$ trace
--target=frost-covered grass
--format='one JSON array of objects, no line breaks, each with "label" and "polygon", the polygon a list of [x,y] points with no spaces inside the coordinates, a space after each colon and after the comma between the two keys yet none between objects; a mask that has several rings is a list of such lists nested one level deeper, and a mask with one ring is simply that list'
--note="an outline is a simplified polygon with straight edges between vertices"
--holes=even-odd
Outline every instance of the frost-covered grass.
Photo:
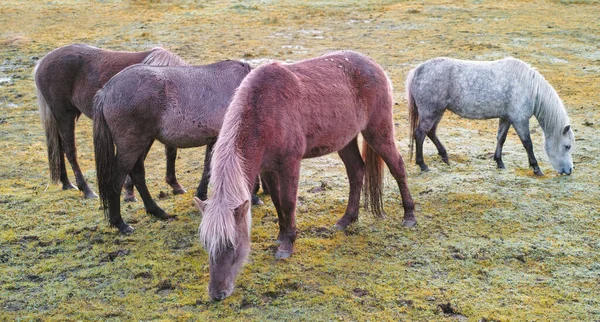
[{"label": "frost-covered grass", "polygon": [[[0,3],[0,296],[0,320],[152,320],[444,320],[600,320],[600,202],[599,165],[600,93],[599,7],[597,1],[529,1],[519,2],[467,1],[322,1],[318,2],[274,1],[179,1],[83,2],[67,0],[26,2],[9,0]],[[208,300],[208,258],[196,239],[200,216],[190,199],[201,174],[204,149],[180,150],[177,169],[181,183],[191,192],[174,197],[164,182],[163,147],[156,143],[146,161],[148,187],[154,196],[167,191],[167,198],[156,200],[166,211],[178,215],[177,221],[161,222],[145,214],[141,202],[124,205],[123,216],[137,228],[134,234],[124,237],[106,226],[97,200],[83,200],[77,191],[65,191],[49,183],[44,138],[38,115],[31,73],[36,60],[52,49],[76,41],[111,49],[140,50],[159,45],[174,51],[192,63],[200,64],[225,59],[243,59],[255,64],[271,59],[294,61],[319,55],[329,50],[352,49],[370,55],[384,67],[395,85],[397,145],[408,163],[408,125],[403,80],[410,68],[431,57],[448,56],[466,59],[495,59],[510,55],[531,63],[557,89],[568,109],[577,140],[574,158],[576,169],[572,176],[556,176],[543,153],[543,134],[536,121],[531,120],[535,151],[546,177],[534,177],[521,144],[511,129],[505,148],[506,171],[497,170],[491,157],[495,147],[496,121],[468,121],[447,113],[438,132],[450,155],[450,167],[441,162],[429,140],[425,145],[425,157],[432,171],[422,175],[414,164],[408,165],[409,185],[417,206],[417,227],[401,227],[402,210],[396,184],[388,177],[385,193],[386,220],[377,220],[363,211],[360,221],[342,233],[331,228],[345,210],[348,188],[343,165],[336,155],[304,161],[299,193],[296,253],[287,261],[275,261],[276,212],[266,195],[264,206],[253,208],[252,254],[231,297],[220,303]],[[77,123],[78,156],[86,177],[95,188],[91,122],[84,117]]]}]

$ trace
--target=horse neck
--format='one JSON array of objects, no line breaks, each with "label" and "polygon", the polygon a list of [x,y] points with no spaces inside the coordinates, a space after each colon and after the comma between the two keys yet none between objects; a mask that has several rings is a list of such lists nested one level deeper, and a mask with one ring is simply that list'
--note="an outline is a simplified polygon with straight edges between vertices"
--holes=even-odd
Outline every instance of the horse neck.
[{"label": "horse neck", "polygon": [[[236,207],[250,198],[250,192],[254,184],[254,180],[257,176],[259,171],[261,155],[257,149],[253,149],[256,145],[255,140],[239,133],[228,133],[226,128],[217,141],[214,150],[211,162],[211,186],[213,187],[210,199]],[[227,137],[231,134],[235,135],[232,137]]]},{"label": "horse neck", "polygon": [[546,136],[549,136],[558,133],[569,123],[569,119],[563,104],[561,100],[556,92],[549,83],[547,83],[538,73],[539,77],[535,93],[535,99],[534,114]]}]

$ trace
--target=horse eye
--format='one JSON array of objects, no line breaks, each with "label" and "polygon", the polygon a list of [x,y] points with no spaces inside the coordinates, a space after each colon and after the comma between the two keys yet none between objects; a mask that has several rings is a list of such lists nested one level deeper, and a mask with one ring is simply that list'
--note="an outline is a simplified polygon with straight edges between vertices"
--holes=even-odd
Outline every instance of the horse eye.
[{"label": "horse eye", "polygon": [[566,150],[570,150],[571,146],[572,145],[566,145],[565,148]]}]

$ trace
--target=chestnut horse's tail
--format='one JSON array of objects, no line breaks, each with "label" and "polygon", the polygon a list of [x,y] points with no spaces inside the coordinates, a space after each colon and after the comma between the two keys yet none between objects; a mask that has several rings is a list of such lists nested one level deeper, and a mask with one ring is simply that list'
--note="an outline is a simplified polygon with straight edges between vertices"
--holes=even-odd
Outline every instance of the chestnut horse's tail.
[{"label": "chestnut horse's tail", "polygon": [[50,173],[50,177],[53,183],[55,183],[59,181],[61,173],[61,158],[63,153],[61,139],[59,133],[58,123],[55,118],[49,106],[40,89],[38,72],[38,68],[42,60],[41,59],[35,67],[33,72],[34,76],[37,100],[42,125],[45,129],[47,149]]},{"label": "chestnut horse's tail", "polygon": [[410,152],[409,153],[409,160],[412,161],[414,141],[415,137],[414,133],[418,124],[419,119],[419,115],[416,103],[415,102],[414,97],[411,92],[411,84],[413,80],[416,69],[412,69],[409,73],[407,77],[406,84],[406,98],[408,102],[408,108],[410,128],[409,131],[410,140],[409,147]]},{"label": "chestnut horse's tail", "polygon": [[365,208],[372,211],[376,217],[380,218],[384,216],[382,195],[383,187],[383,160],[369,145],[364,139],[363,141],[363,157],[366,167],[363,190],[364,194],[364,202]]},{"label": "chestnut horse's tail", "polygon": [[110,199],[115,198],[115,193],[117,200],[120,196],[120,188],[118,191],[114,186],[115,175],[117,170],[114,141],[104,115],[104,96],[101,89],[94,97],[94,117],[93,136],[95,157],[97,180],[100,200],[106,218],[109,219],[108,204]]}]

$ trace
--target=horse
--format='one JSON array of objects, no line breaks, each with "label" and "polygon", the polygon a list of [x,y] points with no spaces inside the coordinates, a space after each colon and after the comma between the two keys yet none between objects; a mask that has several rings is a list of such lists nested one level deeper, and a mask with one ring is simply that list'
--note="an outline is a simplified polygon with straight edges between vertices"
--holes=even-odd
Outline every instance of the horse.
[{"label": "horse", "polygon": [[[186,64],[179,56],[159,47],[143,52],[130,52],[105,50],[82,44],[71,44],[54,50],[38,61],[34,69],[34,76],[39,110],[42,123],[45,129],[47,149],[51,180],[55,183],[61,181],[63,190],[78,189],[83,192],[85,198],[97,198],[95,192],[88,186],[78,163],[75,142],[75,125],[81,113],[93,119],[93,98],[96,93],[113,76],[128,66],[139,63],[151,65],[163,65],[180,66]],[[185,193],[185,189],[178,183],[175,174],[176,149],[166,147],[167,163],[166,182],[171,185],[175,194]],[[65,161],[65,153],[76,177],[77,188],[70,182],[67,176]],[[133,185],[128,183],[125,201],[134,201]]]},{"label": "horse", "polygon": [[[352,51],[342,51],[290,64],[275,62],[262,65],[251,72],[239,87],[226,113],[223,126],[214,149],[211,164],[210,195],[206,202],[194,198],[202,215],[198,237],[209,255],[209,295],[216,300],[222,300],[233,292],[235,280],[250,250],[251,215],[249,201],[251,188],[258,174],[265,183],[277,212],[279,225],[278,248],[275,255],[276,259],[288,258],[292,253],[297,233],[295,223],[297,191],[301,160],[325,155],[336,151],[345,165],[350,187],[348,203],[345,213],[336,223],[336,228],[343,229],[358,219],[360,196],[364,181],[367,207],[378,217],[383,217],[382,191],[383,161],[387,164],[400,189],[404,211],[404,226],[415,226],[414,204],[407,185],[407,177],[403,160],[395,146],[392,113],[393,99],[391,82],[381,67],[370,58]],[[357,140],[359,133],[364,138],[362,159]]]},{"label": "horse", "polygon": [[438,57],[425,62],[410,71],[407,77],[406,86],[410,124],[410,148],[412,160],[413,145],[416,141],[416,162],[422,171],[430,171],[423,159],[423,143],[426,135],[432,140],[444,162],[449,163],[446,149],[439,140],[436,134],[437,127],[446,109],[462,117],[472,119],[484,119],[499,118],[496,149],[493,157],[499,169],[505,168],[502,158],[502,150],[510,125],[514,127],[528,155],[529,163],[535,175],[543,175],[535,157],[529,129],[529,121],[532,116],[536,117],[545,135],[545,150],[554,169],[560,174],[570,175],[574,169],[571,155],[574,145],[574,135],[564,105],[555,90],[540,73],[523,61],[510,57],[495,61],[468,61],[442,57]]},{"label": "horse", "polygon": [[221,127],[226,110],[235,90],[252,68],[247,64],[237,61],[223,61],[214,64],[199,66],[162,67],[137,64],[125,69],[113,77],[97,94],[94,100],[94,147],[99,191],[104,213],[111,226],[116,227],[123,233],[132,233],[134,229],[121,218],[119,197],[125,178],[129,174],[143,201],[147,212],[161,219],[174,218],[158,206],[149,194],[145,181],[144,160],[154,141],[158,140],[169,147],[180,148],[207,146],[204,171],[198,190],[198,196],[206,198],[206,192],[210,170],[211,151]]}]

